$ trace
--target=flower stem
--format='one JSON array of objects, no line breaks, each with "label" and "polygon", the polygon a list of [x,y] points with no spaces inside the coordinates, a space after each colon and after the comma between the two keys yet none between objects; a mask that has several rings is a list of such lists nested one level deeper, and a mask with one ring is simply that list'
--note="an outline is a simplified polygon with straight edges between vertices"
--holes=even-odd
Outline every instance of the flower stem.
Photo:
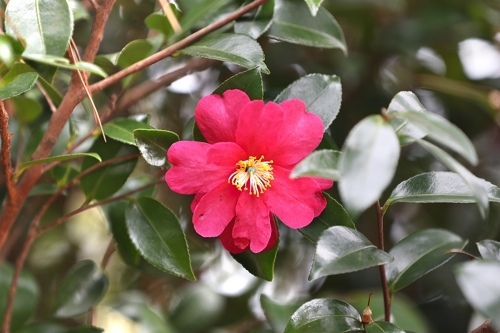
[{"label": "flower stem", "polygon": [[[385,265],[380,265],[379,267],[382,284],[384,303],[385,321],[390,322],[390,312],[391,302],[388,289],[387,277],[386,276]],[[377,201],[376,205],[378,225],[379,247],[380,250],[384,251],[384,240],[383,217],[383,213],[379,201]]]}]

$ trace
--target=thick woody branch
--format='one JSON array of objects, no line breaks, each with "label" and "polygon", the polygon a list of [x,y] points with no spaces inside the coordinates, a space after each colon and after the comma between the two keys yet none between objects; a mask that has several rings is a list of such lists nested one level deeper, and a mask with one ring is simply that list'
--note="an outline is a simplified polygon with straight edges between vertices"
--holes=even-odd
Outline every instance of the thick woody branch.
[{"label": "thick woody branch", "polygon": [[12,179],[11,153],[11,139],[13,135],[8,131],[8,126],[9,116],[5,108],[3,101],[0,98],[0,131],[2,142],[2,157],[2,165],[4,172],[5,180],[7,187],[8,195],[12,201],[16,196],[16,192],[15,185]]},{"label": "thick woody branch", "polygon": [[491,325],[491,320],[488,320],[484,322],[484,323],[468,333],[498,333],[498,330],[494,329]]}]

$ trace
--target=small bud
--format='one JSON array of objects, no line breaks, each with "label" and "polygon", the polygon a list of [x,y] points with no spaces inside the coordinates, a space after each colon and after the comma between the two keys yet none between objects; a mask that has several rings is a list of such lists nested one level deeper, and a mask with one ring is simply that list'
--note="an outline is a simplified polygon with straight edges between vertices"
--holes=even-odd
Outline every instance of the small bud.
[{"label": "small bud", "polygon": [[372,312],[370,308],[370,300],[373,293],[372,291],[369,295],[367,308],[366,307],[362,314],[362,324],[369,324],[374,322],[372,318]]}]

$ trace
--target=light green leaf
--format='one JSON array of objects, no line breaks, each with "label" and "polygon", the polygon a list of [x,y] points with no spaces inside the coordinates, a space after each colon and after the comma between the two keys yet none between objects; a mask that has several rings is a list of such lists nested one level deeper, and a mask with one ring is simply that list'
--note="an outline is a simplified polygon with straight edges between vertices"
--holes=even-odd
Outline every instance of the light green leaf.
[{"label": "light green leaf", "polygon": [[338,169],[338,163],[341,153],[341,152],[333,150],[318,150],[313,152],[294,167],[290,176],[292,178],[297,178],[305,176],[314,176],[334,180],[340,180],[340,173]]},{"label": "light green leaf", "polygon": [[460,175],[467,185],[476,199],[477,205],[482,218],[485,219],[489,216],[489,206],[488,193],[480,179],[479,179],[447,153],[438,147],[424,140],[418,140],[418,142],[443,164],[449,169]]},{"label": "light green leaf", "polygon": [[238,89],[244,91],[248,95],[251,100],[263,100],[263,87],[262,78],[260,70],[256,67],[236,74],[231,77],[222,83],[215,89],[213,93],[221,95],[227,90],[232,89]]},{"label": "light green leaf", "polygon": [[405,331],[404,331],[397,326],[388,322],[384,321],[377,321],[372,323],[365,326],[365,329],[366,333],[405,333]]},{"label": "light green leaf", "polygon": [[19,63],[14,63],[14,65],[3,77],[0,81],[0,97],[4,100],[16,96],[25,92],[31,89],[35,84],[39,75],[29,66],[23,63]]},{"label": "light green leaf", "polygon": [[413,92],[403,91],[395,95],[388,106],[387,115],[390,116],[390,123],[396,131],[399,141],[402,146],[415,142],[416,140],[424,137],[426,133],[409,123],[401,117],[397,115],[399,112],[414,111],[427,111],[423,105],[420,102],[417,96]]},{"label": "light green leaf", "polygon": [[320,8],[316,16],[312,16],[306,3],[302,0],[276,0],[275,11],[272,24],[267,34],[271,38],[287,42],[308,46],[322,48],[340,48],[347,56],[347,47],[345,41],[343,32],[340,26],[331,14],[325,8]]},{"label": "light green leaf", "polygon": [[269,29],[271,25],[274,12],[274,8],[275,4],[274,0],[269,0],[269,1],[260,6],[254,11],[244,16],[235,22],[234,29],[235,32],[241,34],[245,34],[255,39],[257,39]]},{"label": "light green leaf", "polygon": [[137,146],[146,162],[151,165],[160,167],[165,165],[167,161],[166,154],[171,145],[179,140],[178,135],[172,132],[164,130],[148,129],[135,129],[133,133]]},{"label": "light green leaf", "polygon": [[14,104],[16,115],[19,120],[22,124],[26,124],[31,123],[37,119],[42,113],[43,109],[41,104],[36,100],[24,97],[12,97],[11,100]]},{"label": "light green leaf", "polygon": [[39,54],[27,54],[22,56],[25,59],[44,64],[57,67],[62,68],[73,70],[80,70],[92,73],[98,75],[102,77],[107,77],[107,73],[98,66],[92,63],[81,61],[71,64],[69,60],[63,57],[51,55]]},{"label": "light green leaf", "polygon": [[500,262],[473,261],[461,264],[456,267],[455,274],[458,284],[466,299],[474,309],[492,320],[492,324],[498,329],[500,329],[500,318],[498,314],[500,313]]},{"label": "light green leaf", "polygon": [[449,231],[441,229],[425,229],[414,233],[402,240],[393,247],[389,253],[394,257],[394,261],[390,264],[386,265],[386,270],[389,289],[393,292],[400,290],[426,274],[442,265],[451,259],[455,255],[446,253],[449,249],[458,248],[463,249],[467,242],[457,235]]},{"label": "light green leaf", "polygon": [[266,317],[274,332],[283,332],[285,329],[289,319],[298,308],[300,307],[301,303],[284,304],[280,304],[273,301],[269,297],[262,293],[260,296],[260,303]]},{"label": "light green leaf", "polygon": [[305,0],[305,1],[308,6],[310,10],[312,15],[315,17],[320,7],[323,0]]},{"label": "light green leaf", "polygon": [[197,2],[197,4],[181,17],[179,21],[183,32],[189,31],[193,27],[201,20],[213,14],[218,12],[221,8],[230,3],[230,0],[203,0]]},{"label": "light green leaf", "polygon": [[41,164],[45,164],[58,161],[65,161],[83,157],[91,157],[95,159],[100,162],[102,158],[98,154],[94,153],[75,153],[73,154],[69,154],[54,156],[49,157],[30,161],[22,163],[19,165],[17,173],[14,175],[14,179],[17,179],[21,175],[23,171],[32,166]]},{"label": "light green leaf", "polygon": [[324,276],[340,274],[356,271],[375,266],[387,264],[395,260],[391,255],[379,249],[374,245],[362,234],[355,229],[343,226],[334,226],[324,231],[317,244],[312,266],[308,280],[313,280]]},{"label": "light green leaf", "polygon": [[[393,191],[384,205],[384,213],[389,206],[399,202],[416,203],[474,203],[477,201],[466,182],[458,174],[450,172],[430,172],[420,174],[400,183]],[[487,193],[489,201],[493,202],[500,203],[500,189],[496,186],[482,179],[478,179],[485,189]]]},{"label": "light green leaf", "polygon": [[16,0],[8,3],[5,15],[10,18],[6,22],[6,33],[14,37],[21,36],[26,43],[26,48],[23,54],[25,56],[31,54],[41,54],[61,56],[65,53],[73,32],[73,15],[66,0]]},{"label": "light green leaf", "polygon": [[209,36],[204,38],[200,41],[184,49],[179,52],[191,56],[196,56],[211,59],[230,62],[237,64],[243,67],[250,68],[258,67],[260,71],[269,74],[269,71],[264,63],[264,54],[259,44],[253,38],[240,34],[225,33],[214,36]]},{"label": "light green leaf", "polygon": [[[165,36],[163,37],[168,37],[173,34],[173,30],[171,25],[170,24],[163,11],[164,10],[160,10],[158,11],[153,13],[146,17],[145,21],[144,21],[146,26],[150,29],[156,30],[160,32]],[[171,8],[175,7],[171,4]]]},{"label": "light green leaf", "polygon": [[378,200],[384,189],[388,186],[392,179],[397,166],[400,150],[399,142],[391,125],[385,122],[381,116],[375,115],[365,118],[351,130],[343,146],[339,162],[339,167],[341,178],[339,185],[339,191],[345,207],[353,219]]},{"label": "light green leaf", "polygon": [[55,297],[54,304],[52,311],[55,317],[63,318],[74,317],[86,313],[102,299],[108,287],[108,280],[106,276],[100,269],[94,261],[88,260],[82,260],[74,265],[67,273],[57,289]]},{"label": "light green leaf", "polygon": [[307,111],[314,113],[322,119],[325,131],[329,127],[339,112],[342,99],[342,89],[340,79],[337,75],[309,74],[294,82],[281,92],[275,99],[275,103],[280,103],[286,100],[297,98],[303,101],[306,105]]},{"label": "light green leaf", "polygon": [[481,255],[484,260],[493,260],[500,261],[500,242],[492,240],[482,240],[476,244]]},{"label": "light green leaf", "polygon": [[315,299],[304,304],[292,315],[285,329],[284,333],[309,333],[313,332],[332,333],[351,332],[362,333],[361,319],[359,313],[349,304],[343,301],[336,299]]},{"label": "light green leaf", "polygon": [[126,217],[126,222],[130,238],[141,255],[152,265],[168,273],[194,281],[195,277],[192,270],[190,257],[185,236],[178,219],[170,210],[159,202],[152,198],[146,197],[140,197],[135,202],[130,204],[125,215]]},{"label": "light green leaf", "polygon": [[0,62],[4,63],[9,67],[13,66],[17,57],[24,51],[24,48],[20,42],[12,37],[3,33],[0,37]]},{"label": "light green leaf", "polygon": [[154,128],[146,123],[140,122],[136,120],[128,118],[117,118],[107,123],[102,127],[106,136],[111,138],[117,141],[130,145],[137,146],[136,141],[134,135],[134,131],[138,129],[146,129],[153,130]]},{"label": "light green leaf", "polygon": [[154,46],[147,40],[133,40],[124,47],[118,55],[116,60],[116,64],[122,68],[126,68],[143,59],[153,54],[155,50]]}]

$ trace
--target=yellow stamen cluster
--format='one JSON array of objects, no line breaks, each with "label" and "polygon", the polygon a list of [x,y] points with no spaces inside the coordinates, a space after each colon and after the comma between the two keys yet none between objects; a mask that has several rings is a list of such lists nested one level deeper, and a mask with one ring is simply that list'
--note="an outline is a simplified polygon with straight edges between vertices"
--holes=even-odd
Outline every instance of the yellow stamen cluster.
[{"label": "yellow stamen cluster", "polygon": [[273,169],[271,165],[272,161],[262,161],[265,156],[261,156],[258,160],[255,156],[250,156],[248,160],[242,160],[236,163],[236,171],[229,176],[228,182],[236,186],[240,190],[249,190],[249,195],[254,194],[258,197],[269,187],[271,186],[270,181],[274,179],[272,171]]}]

